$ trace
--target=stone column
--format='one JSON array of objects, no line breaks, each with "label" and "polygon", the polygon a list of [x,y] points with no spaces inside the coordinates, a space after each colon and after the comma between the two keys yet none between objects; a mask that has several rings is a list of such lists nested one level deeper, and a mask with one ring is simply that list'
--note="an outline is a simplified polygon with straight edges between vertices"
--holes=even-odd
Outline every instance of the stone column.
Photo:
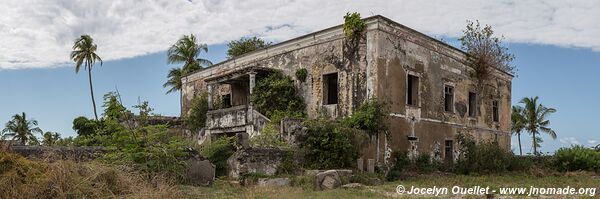
[{"label": "stone column", "polygon": [[254,135],[254,122],[253,124],[254,118],[254,112],[253,103],[251,99],[251,96],[253,92],[253,90],[255,86],[256,73],[255,71],[251,71],[248,73],[249,77],[249,96],[247,97],[249,104],[248,102],[248,107],[247,118],[249,126],[248,133],[251,133],[249,134]]},{"label": "stone column", "polygon": [[213,85],[212,83],[207,85],[207,93],[208,91],[207,95],[208,107],[209,110],[213,110],[213,89],[214,83]]}]

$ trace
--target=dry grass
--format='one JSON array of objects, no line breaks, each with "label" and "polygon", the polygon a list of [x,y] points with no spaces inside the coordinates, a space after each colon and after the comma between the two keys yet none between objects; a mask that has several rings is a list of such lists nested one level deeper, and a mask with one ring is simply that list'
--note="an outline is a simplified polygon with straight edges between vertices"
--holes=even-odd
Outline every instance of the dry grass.
[{"label": "dry grass", "polygon": [[155,176],[150,179],[147,175],[135,171],[130,168],[122,166],[111,166],[95,162],[84,162],[62,161],[47,162],[42,160],[30,160],[14,154],[5,152],[0,152],[0,198],[172,198],[180,196],[181,192],[174,185],[174,181],[169,178],[160,176]]}]

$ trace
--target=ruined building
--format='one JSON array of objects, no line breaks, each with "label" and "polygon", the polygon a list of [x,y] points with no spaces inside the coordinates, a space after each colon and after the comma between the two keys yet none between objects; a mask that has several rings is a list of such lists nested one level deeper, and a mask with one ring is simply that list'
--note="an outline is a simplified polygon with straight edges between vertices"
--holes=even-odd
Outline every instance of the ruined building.
[{"label": "ruined building", "polygon": [[[356,45],[352,45],[345,36],[341,25],[282,42],[273,46],[222,62],[183,78],[182,112],[186,113],[194,96],[204,92],[209,92],[209,108],[207,124],[201,137],[212,135],[246,132],[251,136],[256,134],[269,119],[254,109],[249,97],[257,80],[277,70],[293,78],[306,104],[306,111],[309,118],[315,118],[324,112],[332,118],[341,118],[349,115],[362,103],[371,98],[375,98],[387,104],[389,111],[389,136],[373,136],[368,146],[363,149],[365,159],[374,159],[380,163],[386,161],[392,151],[408,151],[410,156],[425,152],[435,158],[448,161],[457,157],[455,135],[460,132],[471,134],[477,140],[495,140],[505,149],[510,149],[511,74],[493,68],[488,79],[482,80],[475,78],[475,70],[466,64],[466,53],[442,42],[381,16],[365,18],[366,29]],[[300,69],[306,69],[308,73],[305,81],[298,80],[294,73]],[[217,109],[215,105],[217,100],[224,104]]]}]

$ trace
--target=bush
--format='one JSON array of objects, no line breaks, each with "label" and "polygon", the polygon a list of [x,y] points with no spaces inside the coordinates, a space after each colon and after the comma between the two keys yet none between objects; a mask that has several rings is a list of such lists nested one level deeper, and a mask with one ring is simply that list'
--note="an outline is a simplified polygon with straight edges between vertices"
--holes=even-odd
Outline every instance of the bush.
[{"label": "bush", "polygon": [[297,90],[291,78],[280,72],[276,71],[265,78],[258,80],[252,94],[251,99],[253,101],[254,105],[259,112],[264,114],[267,118],[272,118],[276,112],[280,111],[281,112],[289,113],[293,115],[304,115],[305,104],[303,99],[297,92]]},{"label": "bush", "polygon": [[278,165],[277,172],[278,175],[294,175],[298,173],[301,169],[297,161],[295,161],[293,152],[292,151],[288,151],[282,159],[280,164]]},{"label": "bush", "polygon": [[388,172],[387,176],[386,177],[388,181],[392,181],[397,180],[401,177],[403,172],[410,166],[411,162],[406,152],[395,151],[392,153],[392,157],[393,165]]},{"label": "bush", "polygon": [[303,125],[307,128],[307,134],[305,140],[300,142],[300,148],[305,154],[305,163],[306,168],[317,169],[329,169],[352,168],[355,166],[355,161],[360,155],[360,145],[366,136],[362,131],[350,128],[343,127],[339,123],[326,120],[308,120],[310,121],[305,121]]},{"label": "bush", "polygon": [[460,133],[455,137],[459,144],[459,149],[462,155],[458,159],[457,163],[455,165],[455,170],[460,173],[465,174],[474,173],[478,173],[482,174],[487,173],[497,173],[507,171],[516,159],[512,152],[503,149],[495,142],[483,142],[477,145],[470,135]]},{"label": "bush", "polygon": [[592,171],[600,169],[600,152],[593,149],[578,145],[576,145],[569,148],[561,148],[557,150],[555,154],[554,165],[557,170],[562,171],[572,171],[583,170]]},{"label": "bush", "polygon": [[307,69],[303,68],[296,70],[295,74],[299,81],[303,83],[304,81],[305,83],[308,73]]},{"label": "bush", "polygon": [[370,99],[370,100],[362,104],[351,116],[347,117],[343,120],[343,124],[348,127],[353,128],[360,129],[366,131],[372,135],[382,131],[387,131],[387,112],[386,112],[383,104],[376,99]]},{"label": "bush", "polygon": [[200,131],[201,129],[205,127],[206,118],[206,114],[208,111],[208,97],[207,93],[202,93],[201,95],[197,96],[194,97],[191,102],[191,106],[189,114],[185,117],[184,122],[186,127],[190,130],[195,133]]},{"label": "bush", "polygon": [[260,134],[253,136],[250,140],[251,144],[254,146],[273,148],[282,148],[288,146],[287,142],[281,139],[280,132],[277,125],[276,125],[271,122],[272,123],[267,123],[263,129],[261,130]]},{"label": "bush", "polygon": [[227,171],[228,165],[227,160],[235,151],[235,137],[224,137],[226,136],[213,140],[201,149],[201,154],[205,156],[209,159],[211,163],[215,165],[216,169],[216,176],[223,176],[227,175]]},{"label": "bush", "polygon": [[347,37],[354,38],[365,30],[366,26],[365,22],[361,19],[360,13],[355,12],[353,13],[348,13],[342,18],[344,18],[343,31]]}]

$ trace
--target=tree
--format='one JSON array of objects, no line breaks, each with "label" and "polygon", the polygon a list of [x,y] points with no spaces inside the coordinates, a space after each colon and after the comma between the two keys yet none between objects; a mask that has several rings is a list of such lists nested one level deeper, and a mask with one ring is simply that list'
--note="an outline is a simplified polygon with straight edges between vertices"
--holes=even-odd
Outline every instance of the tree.
[{"label": "tree", "polygon": [[74,119],[72,129],[75,130],[79,137],[80,136],[84,136],[93,135],[95,134],[97,129],[101,127],[101,121],[97,120],[91,120],[83,116],[81,116]]},{"label": "tree", "polygon": [[524,128],[532,134],[532,138],[533,144],[534,154],[538,155],[537,149],[539,140],[535,137],[541,132],[548,134],[551,138],[556,139],[557,135],[556,135],[555,131],[550,128],[550,122],[547,118],[551,113],[555,113],[557,109],[546,107],[540,103],[538,104],[539,96],[533,97],[525,97],[519,102],[525,104],[524,113]]},{"label": "tree", "polygon": [[305,105],[303,98],[299,95],[292,79],[281,72],[276,71],[271,73],[265,78],[258,80],[253,90],[251,98],[255,108],[261,113],[272,120],[277,120],[273,117],[281,117],[281,115],[298,117],[304,115]]},{"label": "tree", "polygon": [[473,21],[467,21],[467,25],[465,30],[463,30],[463,36],[459,39],[461,42],[461,48],[466,51],[468,55],[467,58],[468,63],[475,71],[475,75],[480,82],[488,78],[492,68],[495,68],[515,75],[516,69],[511,63],[514,58],[513,54],[509,53],[507,48],[502,44],[504,37],[495,37],[491,26],[487,25],[483,28],[477,20],[475,24]]},{"label": "tree", "polygon": [[181,78],[203,67],[212,65],[211,61],[204,59],[198,57],[202,51],[207,52],[208,48],[206,44],[202,44],[198,43],[196,37],[192,34],[188,35],[185,35],[181,38],[173,45],[169,48],[167,52],[168,56],[168,64],[178,64],[183,63],[184,65],[180,68],[173,68],[169,71],[168,76],[168,81],[162,86],[166,88],[170,87],[166,94],[173,92],[181,90],[182,83]]},{"label": "tree", "polygon": [[96,54],[97,46],[93,41],[92,37],[88,35],[81,35],[80,38],[76,39],[72,48],[73,50],[70,55],[70,57],[75,63],[75,70],[77,74],[83,64],[84,69],[88,70],[88,76],[91,96],[92,100],[94,114],[96,121],[98,118],[94,96],[93,90],[91,73],[92,67],[96,61],[100,61],[100,65],[102,65],[102,59]]},{"label": "tree", "polygon": [[55,132],[51,132],[49,131],[45,133],[44,132],[43,137],[42,144],[46,146],[52,146],[57,144],[61,139],[59,134]]},{"label": "tree", "polygon": [[193,132],[193,133],[197,133],[198,132],[203,128],[205,127],[206,119],[206,114],[208,111],[208,95],[205,91],[199,95],[196,96],[192,99],[191,106],[189,114],[185,117],[184,122],[187,128]]},{"label": "tree", "polygon": [[10,137],[14,140],[19,141],[21,145],[32,144],[39,143],[34,133],[38,133],[43,134],[42,130],[38,127],[37,128],[38,122],[35,120],[26,118],[26,114],[24,112],[20,114],[15,114],[12,118],[12,120],[6,123],[5,127],[1,132],[4,133],[3,137]]},{"label": "tree", "polygon": [[103,115],[105,119],[114,119],[118,121],[125,119],[126,115],[127,113],[128,115],[127,109],[122,105],[118,99],[117,94],[114,92],[108,92],[103,97],[104,101],[103,103],[104,111]]},{"label": "tree", "polygon": [[521,140],[520,135],[521,137],[521,132],[524,130],[525,126],[524,110],[523,107],[517,106],[512,106],[511,119],[512,124],[511,127],[511,131],[513,135],[517,135],[518,139],[520,156],[521,155],[523,155],[522,151]]},{"label": "tree", "polygon": [[270,42],[266,42],[263,40],[255,36],[249,38],[243,37],[238,40],[232,41],[230,41],[227,45],[229,49],[228,48],[227,54],[228,58],[238,57],[238,56],[260,49],[266,48],[272,45],[271,44]]}]

